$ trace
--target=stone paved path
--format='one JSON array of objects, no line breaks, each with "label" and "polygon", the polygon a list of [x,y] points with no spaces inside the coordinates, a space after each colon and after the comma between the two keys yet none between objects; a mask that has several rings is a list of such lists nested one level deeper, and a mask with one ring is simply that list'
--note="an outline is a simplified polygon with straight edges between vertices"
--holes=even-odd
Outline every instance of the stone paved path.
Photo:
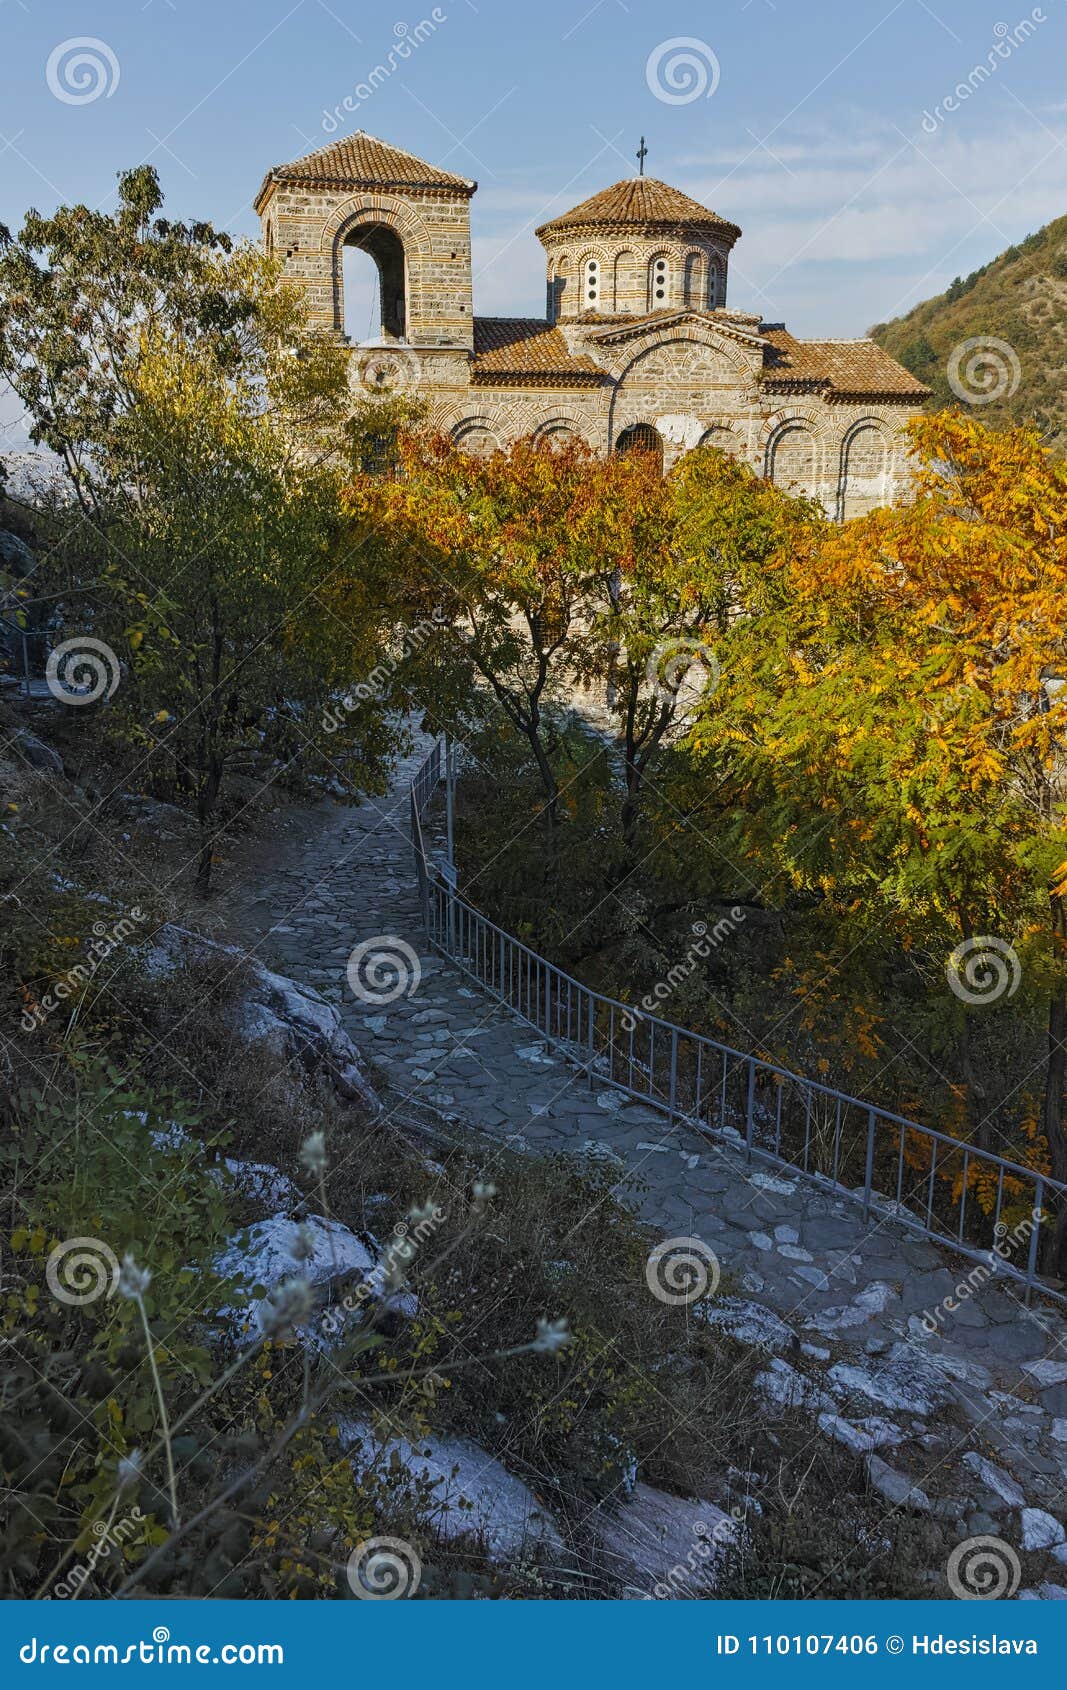
[{"label": "stone paved path", "polygon": [[[864,1221],[859,1206],[781,1170],[762,1171],[734,1147],[676,1126],[617,1092],[591,1089],[588,1080],[451,965],[430,953],[422,932],[408,834],[407,785],[425,749],[420,746],[397,771],[389,796],[354,810],[324,803],[303,818],[303,832],[268,846],[257,860],[258,883],[236,909],[243,944],[339,1006],[349,1032],[394,1088],[520,1149],[606,1155],[643,1182],[642,1191],[623,1195],[664,1238],[695,1235],[718,1255],[731,1292],[718,1317],[736,1336],[769,1352],[762,1383],[770,1401],[806,1406],[824,1431],[863,1453],[878,1447],[892,1468],[871,1457],[872,1479],[891,1502],[900,1473],[928,1494],[935,1514],[959,1523],[960,1535],[995,1530],[1015,1544],[1041,1533],[1061,1541],[1067,1509],[1067,1322],[1047,1305],[1027,1311],[1004,1279],[979,1286],[938,1317],[941,1336],[927,1337],[920,1317],[950,1297],[975,1266],[907,1233],[891,1219]],[[386,934],[406,941],[422,962],[418,990],[383,1008],[356,1000],[346,982],[346,963],[357,942]],[[1049,1523],[1020,1513],[1023,1506],[1045,1510]]]}]

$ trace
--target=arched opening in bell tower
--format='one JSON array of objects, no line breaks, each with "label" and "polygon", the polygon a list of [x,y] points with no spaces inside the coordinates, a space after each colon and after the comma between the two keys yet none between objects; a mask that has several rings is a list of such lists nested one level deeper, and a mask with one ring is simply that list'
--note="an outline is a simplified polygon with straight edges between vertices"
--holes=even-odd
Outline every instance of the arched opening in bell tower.
[{"label": "arched opening in bell tower", "polygon": [[384,339],[404,340],[407,333],[407,282],[404,246],[396,231],[384,224],[360,224],[344,236],[339,250],[341,325],[347,338],[354,343]]}]

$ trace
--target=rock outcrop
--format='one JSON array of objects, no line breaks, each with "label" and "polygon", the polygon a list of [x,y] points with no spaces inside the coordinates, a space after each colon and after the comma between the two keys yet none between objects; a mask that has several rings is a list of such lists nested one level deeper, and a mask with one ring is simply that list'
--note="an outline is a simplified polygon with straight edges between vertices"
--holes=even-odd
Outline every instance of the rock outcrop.
[{"label": "rock outcrop", "polygon": [[357,1103],[371,1118],[381,1113],[381,1103],[366,1074],[358,1049],[342,1026],[339,1013],[315,989],[269,970],[238,947],[223,945],[171,922],[156,933],[147,961],[150,973],[166,975],[187,963],[216,956],[233,959],[234,972],[241,971],[240,992],[226,1010],[226,1023],[245,1044],[262,1046],[284,1060],[296,1063],[308,1073],[324,1072],[343,1101]]}]

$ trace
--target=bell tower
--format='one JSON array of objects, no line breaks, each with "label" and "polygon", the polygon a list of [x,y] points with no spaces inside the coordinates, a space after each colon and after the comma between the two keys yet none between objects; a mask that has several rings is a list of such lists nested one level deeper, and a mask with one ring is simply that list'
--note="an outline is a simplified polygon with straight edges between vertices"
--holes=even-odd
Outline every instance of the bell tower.
[{"label": "bell tower", "polygon": [[377,265],[381,305],[380,338],[416,349],[474,350],[469,203],[477,183],[432,165],[360,131],[267,172],[255,202],[266,250],[281,259],[285,277],[305,287],[314,326],[345,334],[343,250],[358,245]]}]

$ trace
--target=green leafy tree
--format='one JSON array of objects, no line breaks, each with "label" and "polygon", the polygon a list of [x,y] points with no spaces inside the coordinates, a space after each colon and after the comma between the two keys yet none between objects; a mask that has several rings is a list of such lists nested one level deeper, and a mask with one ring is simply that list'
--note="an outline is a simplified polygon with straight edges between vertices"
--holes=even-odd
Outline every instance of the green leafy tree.
[{"label": "green leafy tree", "polygon": [[123,676],[104,716],[108,733],[194,804],[202,828],[196,880],[206,893],[222,803],[236,773],[265,782],[333,773],[366,790],[380,785],[394,737],[387,725],[388,699],[377,686],[351,690],[378,662],[381,617],[374,536],[342,519],[339,494],[349,412],[345,349],[308,329],[300,291],[279,284],[276,266],[250,245],[233,247],[206,224],[176,225],[156,216],[162,199],[153,172],[143,168],[121,177],[118,210],[110,215],[68,206],[46,220],[33,213],[0,258],[0,367],[31,412],[35,437],[62,457],[80,510],[57,554],[66,627],[107,643]]}]

